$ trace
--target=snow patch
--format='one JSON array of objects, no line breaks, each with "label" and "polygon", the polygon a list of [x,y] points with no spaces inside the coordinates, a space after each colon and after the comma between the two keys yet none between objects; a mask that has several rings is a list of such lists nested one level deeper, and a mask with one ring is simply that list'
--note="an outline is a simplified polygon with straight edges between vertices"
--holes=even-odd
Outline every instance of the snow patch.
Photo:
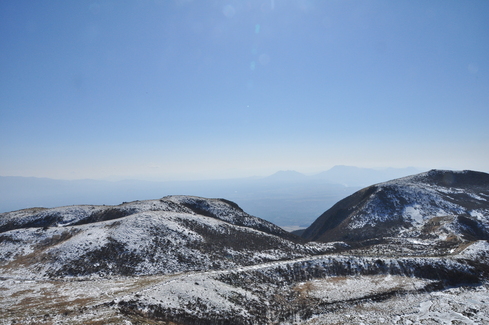
[{"label": "snow patch", "polygon": [[424,218],[423,217],[422,212],[421,214],[422,209],[420,205],[417,204],[413,206],[406,207],[404,211],[404,215],[418,223],[422,223]]}]

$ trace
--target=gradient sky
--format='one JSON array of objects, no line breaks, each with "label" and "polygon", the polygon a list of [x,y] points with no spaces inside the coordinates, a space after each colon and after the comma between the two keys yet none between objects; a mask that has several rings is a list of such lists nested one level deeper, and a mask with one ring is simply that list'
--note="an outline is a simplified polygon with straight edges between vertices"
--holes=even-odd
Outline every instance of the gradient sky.
[{"label": "gradient sky", "polygon": [[340,164],[364,167],[408,167],[489,170],[489,1],[358,1],[294,0],[207,1],[173,0],[106,1],[2,0],[0,4],[0,176],[33,176],[66,179],[120,177],[125,178],[183,179],[238,177],[270,174],[276,171],[292,169],[307,173],[319,172]]}]

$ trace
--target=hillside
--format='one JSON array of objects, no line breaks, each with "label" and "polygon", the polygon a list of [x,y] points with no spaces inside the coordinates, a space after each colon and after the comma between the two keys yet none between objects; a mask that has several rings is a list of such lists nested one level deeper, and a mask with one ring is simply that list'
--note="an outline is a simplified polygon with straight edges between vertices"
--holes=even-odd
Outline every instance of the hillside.
[{"label": "hillside", "polygon": [[429,239],[457,243],[462,241],[483,240],[489,239],[489,222],[487,218],[489,214],[489,174],[472,171],[454,171],[432,170],[431,171],[370,186],[363,189],[340,201],[320,216],[301,236],[307,240],[327,242],[334,241],[345,241],[351,243],[380,239],[387,237]]},{"label": "hillside", "polygon": [[231,324],[241,325],[258,324],[432,324],[436,323],[479,324],[489,323],[489,312],[486,307],[489,294],[488,191],[487,174],[475,172],[430,171],[425,173],[370,186],[339,202],[316,221],[318,239],[331,242],[309,241],[297,237],[266,221],[248,214],[232,201],[191,196],[170,196],[157,200],[134,201],[114,206],[90,205],[27,209],[0,214],[0,324],[170,324],[174,325]]},{"label": "hillside", "polygon": [[113,206],[75,206],[46,209],[21,210],[0,215],[0,270],[3,276],[12,276],[24,278],[105,275],[142,275],[165,274],[195,270],[221,269],[301,256],[311,253],[309,248],[298,244],[301,240],[297,237],[266,221],[246,214],[234,203],[221,199],[208,199],[185,196],[172,196],[157,200],[139,201]]}]

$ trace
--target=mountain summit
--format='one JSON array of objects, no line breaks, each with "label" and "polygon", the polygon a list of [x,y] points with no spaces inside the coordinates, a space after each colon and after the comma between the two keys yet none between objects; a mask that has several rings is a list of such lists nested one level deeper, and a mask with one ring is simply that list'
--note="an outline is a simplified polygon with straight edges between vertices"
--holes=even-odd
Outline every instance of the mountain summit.
[{"label": "mountain summit", "polygon": [[307,176],[303,174],[296,171],[290,170],[286,170],[288,171],[279,171],[265,178],[265,180],[270,181],[301,181],[307,179]]},{"label": "mountain summit", "polygon": [[324,242],[337,241],[355,242],[384,237],[431,237],[436,236],[447,239],[452,236],[470,239],[489,239],[489,224],[486,216],[489,214],[489,174],[467,170],[461,171],[431,170],[431,171],[370,186],[363,189],[340,201],[320,216],[302,235],[304,239]]}]

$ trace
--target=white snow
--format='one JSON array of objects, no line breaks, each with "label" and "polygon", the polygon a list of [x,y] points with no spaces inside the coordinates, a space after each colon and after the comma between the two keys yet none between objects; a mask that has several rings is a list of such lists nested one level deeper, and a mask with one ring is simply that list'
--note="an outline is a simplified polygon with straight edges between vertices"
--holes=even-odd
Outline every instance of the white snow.
[{"label": "white snow", "polygon": [[339,307],[337,311],[320,315],[316,315],[307,321],[302,322],[299,324],[308,325],[349,324],[367,324],[371,325],[382,324],[407,325],[426,324],[442,324],[446,325],[461,324],[467,325],[472,324],[476,325],[489,324],[489,309],[487,305],[489,301],[489,287],[488,284],[476,287],[462,287],[449,289],[438,292],[428,293],[421,292],[407,295],[394,296],[390,299],[381,301],[365,301],[350,307],[344,308]]},{"label": "white snow", "polygon": [[473,243],[469,246],[467,247],[458,254],[459,257],[466,258],[483,262],[485,260],[486,263],[489,263],[489,245],[488,241],[484,240],[480,240]]},{"label": "white snow", "polygon": [[[487,194],[479,192],[475,192],[464,188],[447,187],[424,183],[428,173],[398,179],[375,185],[377,187],[376,191],[372,196],[365,204],[358,213],[352,215],[349,229],[358,229],[370,225],[374,226],[393,218],[401,217],[406,220],[419,224],[435,216],[464,215],[469,214],[478,218],[487,220],[489,213],[488,209],[469,209],[454,202],[449,196],[452,195],[467,195],[473,199],[487,205]],[[385,202],[378,198],[380,192],[389,200],[389,207],[385,207]]]},{"label": "white snow", "polygon": [[423,288],[432,281],[415,278],[401,276],[383,275],[375,275],[373,276],[332,277],[311,281],[311,290],[310,295],[323,301],[330,303],[345,300],[345,296],[349,299],[355,299],[391,291],[408,290],[418,290]]},{"label": "white snow", "polygon": [[418,204],[413,205],[415,206],[410,206],[406,207],[404,211],[404,215],[413,220],[417,222],[417,223],[421,223],[423,220],[423,216],[421,212],[422,210],[421,206]]}]

